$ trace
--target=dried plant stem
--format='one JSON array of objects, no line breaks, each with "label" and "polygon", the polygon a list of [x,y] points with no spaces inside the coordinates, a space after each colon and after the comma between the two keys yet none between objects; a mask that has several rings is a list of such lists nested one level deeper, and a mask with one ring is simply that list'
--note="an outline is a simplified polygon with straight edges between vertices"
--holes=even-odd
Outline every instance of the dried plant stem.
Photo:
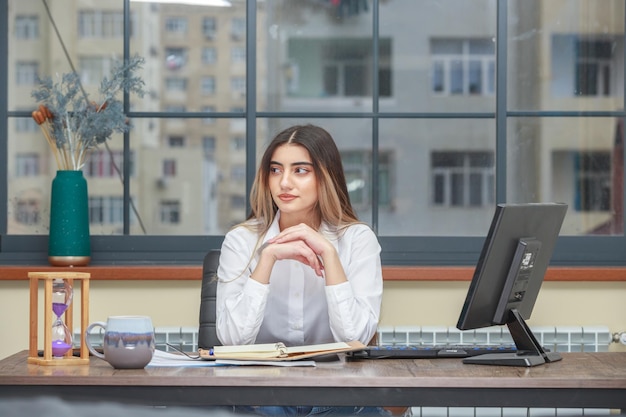
[{"label": "dried plant stem", "polygon": [[57,165],[57,167],[61,167],[61,161],[57,147],[55,141],[52,136],[50,123],[46,121],[46,122],[39,125],[42,132],[45,138],[53,152]]},{"label": "dried plant stem", "polygon": [[76,169],[76,166],[74,158],[75,145],[74,140],[75,134],[72,130],[70,116],[68,112],[65,116],[66,122],[66,126],[65,131],[67,139],[66,142],[69,146],[69,150],[66,151],[66,157],[69,158],[68,162],[73,169]]}]

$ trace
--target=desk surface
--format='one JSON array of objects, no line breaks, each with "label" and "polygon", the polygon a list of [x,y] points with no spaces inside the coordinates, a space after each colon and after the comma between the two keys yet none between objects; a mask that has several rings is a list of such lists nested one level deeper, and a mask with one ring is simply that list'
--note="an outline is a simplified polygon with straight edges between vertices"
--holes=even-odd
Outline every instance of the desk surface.
[{"label": "desk surface", "polygon": [[626,353],[564,353],[562,361],[530,368],[508,367],[463,364],[459,359],[409,360],[373,360],[322,362],[315,367],[242,366],[189,368],[150,368],[139,370],[116,370],[102,360],[92,357],[90,365],[62,366],[40,366],[26,364],[27,352],[23,351],[0,361],[0,398],[52,395],[71,400],[105,399],[113,401],[154,405],[273,405],[342,405],[520,407],[570,407],[626,409]]}]

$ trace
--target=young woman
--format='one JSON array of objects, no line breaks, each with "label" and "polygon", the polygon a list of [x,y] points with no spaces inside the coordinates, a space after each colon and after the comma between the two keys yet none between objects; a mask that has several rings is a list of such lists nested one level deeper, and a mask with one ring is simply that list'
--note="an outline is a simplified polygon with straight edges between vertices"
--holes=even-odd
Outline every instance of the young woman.
[{"label": "young woman", "polygon": [[310,125],[292,126],[279,133],[269,145],[262,158],[251,193],[251,213],[247,220],[227,233],[222,246],[218,272],[217,303],[217,334],[223,345],[282,342],[289,346],[359,340],[366,345],[376,333],[382,297],[382,277],[380,257],[380,246],[374,233],[368,226],[358,220],[350,202],[344,173],[339,152],[331,135],[320,127]]}]

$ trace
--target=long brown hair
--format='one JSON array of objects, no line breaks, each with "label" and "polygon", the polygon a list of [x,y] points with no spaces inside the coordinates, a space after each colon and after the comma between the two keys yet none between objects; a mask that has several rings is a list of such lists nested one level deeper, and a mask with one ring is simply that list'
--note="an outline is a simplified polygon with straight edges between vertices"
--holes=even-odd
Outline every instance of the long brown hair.
[{"label": "long brown hair", "polygon": [[307,150],[312,161],[317,180],[318,192],[318,202],[316,208],[319,220],[340,229],[352,224],[359,222],[350,201],[345,176],[339,151],[331,135],[324,129],[318,126],[308,124],[289,127],[276,135],[265,151],[260,163],[255,180],[252,186],[250,197],[251,211],[248,217],[248,221],[256,220],[254,228],[262,235],[269,229],[277,213],[277,207],[274,203],[269,187],[269,173],[271,158],[277,148],[285,144],[295,144],[301,146]]}]

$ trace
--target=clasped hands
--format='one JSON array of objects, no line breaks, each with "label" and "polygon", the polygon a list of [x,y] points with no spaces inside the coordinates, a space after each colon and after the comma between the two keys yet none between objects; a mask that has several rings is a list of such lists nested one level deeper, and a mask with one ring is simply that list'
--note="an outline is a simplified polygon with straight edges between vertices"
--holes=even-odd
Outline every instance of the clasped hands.
[{"label": "clasped hands", "polygon": [[271,255],[276,260],[292,259],[300,262],[312,268],[318,276],[324,277],[324,257],[331,254],[336,254],[335,248],[330,241],[317,231],[306,224],[302,223],[283,230],[276,236],[268,240],[262,251],[262,255]]}]

